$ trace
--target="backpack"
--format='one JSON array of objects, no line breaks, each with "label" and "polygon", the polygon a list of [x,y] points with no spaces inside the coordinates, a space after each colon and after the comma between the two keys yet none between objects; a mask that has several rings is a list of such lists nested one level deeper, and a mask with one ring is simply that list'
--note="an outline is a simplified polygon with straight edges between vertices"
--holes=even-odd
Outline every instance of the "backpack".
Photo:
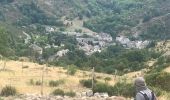
[{"label": "backpack", "polygon": [[[146,93],[145,93],[141,91],[139,93],[143,95],[145,99],[145,100],[149,100],[149,98]],[[152,97],[151,100],[156,100],[155,96],[152,90],[151,93]]]}]

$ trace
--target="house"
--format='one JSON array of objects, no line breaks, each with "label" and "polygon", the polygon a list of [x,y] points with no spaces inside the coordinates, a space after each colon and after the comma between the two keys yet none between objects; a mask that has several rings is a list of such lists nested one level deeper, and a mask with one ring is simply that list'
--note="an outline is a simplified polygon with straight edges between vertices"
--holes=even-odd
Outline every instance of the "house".
[{"label": "house", "polygon": [[149,43],[150,42],[146,40],[144,41],[139,40],[133,41],[132,41],[128,38],[124,36],[118,36],[117,38],[116,36],[116,41],[123,45],[124,47],[129,48],[133,48],[142,49],[146,47]]}]

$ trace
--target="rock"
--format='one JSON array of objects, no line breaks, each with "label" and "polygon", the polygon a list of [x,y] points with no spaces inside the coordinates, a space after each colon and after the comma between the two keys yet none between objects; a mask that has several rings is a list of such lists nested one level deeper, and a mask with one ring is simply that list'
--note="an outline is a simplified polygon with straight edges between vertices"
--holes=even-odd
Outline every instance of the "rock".
[{"label": "rock", "polygon": [[17,99],[13,99],[16,100],[23,100],[19,98],[15,98]]},{"label": "rock", "polygon": [[76,93],[76,97],[81,97],[81,93]]},{"label": "rock", "polygon": [[86,92],[86,96],[90,97],[93,96],[93,92],[94,91],[90,90]]},{"label": "rock", "polygon": [[28,94],[15,97],[10,97],[9,99],[9,97],[6,99],[4,100],[126,100],[126,99],[122,97],[116,96],[109,97],[108,94],[109,93],[95,93],[93,96],[93,93],[90,89],[89,91],[80,93],[76,93],[76,97],[72,97],[66,96],[62,97],[64,96],[60,96],[46,95],[42,96],[37,94]]},{"label": "rock", "polygon": [[63,97],[59,96],[56,96],[55,99],[58,100],[63,100]]},{"label": "rock", "polygon": [[87,97],[86,92],[82,92],[81,95],[81,97],[86,97],[86,95]]},{"label": "rock", "polygon": [[87,97],[85,96],[80,98],[82,99],[80,100],[87,100]]},{"label": "rock", "polygon": [[113,97],[109,97],[105,100],[127,100],[125,98],[116,96],[111,96]]},{"label": "rock", "polygon": [[66,96],[64,96],[64,99],[68,99],[72,97]]},{"label": "rock", "polygon": [[99,97],[97,98],[101,97],[99,93],[97,92],[98,93],[94,93],[94,97]]},{"label": "rock", "polygon": [[100,93],[100,96],[104,98],[108,98],[109,97],[108,93]]}]

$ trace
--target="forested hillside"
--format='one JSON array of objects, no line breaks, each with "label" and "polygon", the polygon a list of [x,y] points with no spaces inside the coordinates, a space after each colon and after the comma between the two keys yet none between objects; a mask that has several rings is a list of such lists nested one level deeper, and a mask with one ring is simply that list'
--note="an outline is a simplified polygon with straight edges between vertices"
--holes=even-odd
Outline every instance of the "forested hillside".
[{"label": "forested hillside", "polygon": [[[132,83],[134,78],[141,76],[145,78],[150,89],[154,91],[160,100],[169,100],[170,94],[170,86],[168,81],[170,80],[170,56],[170,0],[0,0],[0,73],[0,77],[1,83],[0,90],[0,96],[18,95],[25,93],[39,93],[43,94],[43,91],[49,95],[49,99],[54,97],[50,95],[62,95],[64,98],[68,96],[72,97],[76,96],[77,92],[81,92],[87,89],[93,88],[90,92],[90,99],[94,92],[95,93],[102,92],[101,97],[116,96],[122,96],[130,99],[134,97],[134,88]],[[21,95],[22,99],[27,98],[32,97],[28,95]],[[85,97],[89,92],[83,92],[80,97]],[[92,77],[91,70],[93,67],[95,72],[96,71]],[[41,96],[31,95],[40,100]],[[44,98],[45,100],[48,96]]]},{"label": "forested hillside", "polygon": [[[139,70],[146,67],[145,63],[152,59],[156,59],[163,53],[155,51],[154,47],[157,42],[164,40],[168,40],[170,36],[170,24],[169,26],[170,20],[170,0],[0,0],[0,28],[0,42],[0,54],[5,57],[14,58],[25,56],[40,62],[43,60],[47,61],[51,64],[65,66],[73,64],[82,69],[93,67],[97,67],[97,71],[102,72],[110,73],[110,74],[115,72],[115,68],[121,74],[127,72]],[[121,35],[125,36],[132,41],[143,41],[148,40],[150,44],[144,48],[140,49],[132,48],[128,49],[121,44],[116,42],[116,37],[121,36]],[[105,40],[102,41],[96,36],[100,33],[110,34],[112,38],[112,42],[109,41],[110,37],[104,36],[108,39],[106,43]],[[87,46],[88,47],[83,48],[84,45],[77,39],[83,39],[87,40]],[[34,48],[38,48],[41,52],[36,52]],[[91,53],[91,48],[94,47],[94,52]],[[62,57],[58,54],[62,52]],[[72,33],[73,33],[79,36],[72,35]],[[79,49],[82,47],[83,49]]]}]

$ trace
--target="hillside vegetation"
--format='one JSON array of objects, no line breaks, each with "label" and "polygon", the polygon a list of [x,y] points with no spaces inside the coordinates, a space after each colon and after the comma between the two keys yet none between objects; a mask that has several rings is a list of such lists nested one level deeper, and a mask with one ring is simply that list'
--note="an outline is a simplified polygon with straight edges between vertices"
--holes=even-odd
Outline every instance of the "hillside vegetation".
[{"label": "hillside vegetation", "polygon": [[[85,52],[81,50],[76,46],[79,45],[74,36],[68,36],[61,33],[64,32],[68,32],[71,30],[77,32],[90,32],[99,33],[103,32],[112,36],[114,41],[115,37],[119,35],[125,35],[133,40],[149,40],[154,42],[149,47],[154,47],[155,42],[158,41],[164,40],[169,38],[169,20],[170,4],[169,0],[102,0],[55,0],[57,1],[49,0],[36,0],[32,1],[14,0],[3,0],[0,4],[0,14],[0,18],[1,26],[5,26],[0,30],[1,39],[2,37],[0,47],[1,47],[0,54],[11,58],[16,59],[21,56],[26,56],[38,61],[42,58],[45,60],[47,60],[53,55],[57,52],[63,49],[68,49],[69,51],[66,55],[49,63],[51,64],[64,66],[73,64],[82,69],[84,69],[92,67],[96,67],[97,71],[102,72],[113,74],[115,71],[121,74],[142,69],[147,67],[145,63],[152,59],[157,59],[161,54],[161,53],[148,48],[140,50],[128,50],[118,44],[115,46],[110,46],[106,48],[100,53],[95,53],[90,56],[85,55]],[[40,58],[39,55],[33,53],[29,48],[31,44],[36,44],[44,50]],[[53,28],[54,32],[49,32],[46,28]],[[58,48],[52,47],[54,45],[59,46]],[[76,27],[75,23],[76,24],[81,25]],[[24,40],[30,37],[28,41]],[[60,46],[64,44],[64,48]],[[78,24],[77,22],[82,23],[84,24]],[[50,45],[50,48],[45,48]],[[87,30],[90,29],[91,31]]]},{"label": "hillside vegetation", "polygon": [[[129,75],[132,79],[137,76],[132,73],[143,72],[150,87],[157,91],[160,96],[164,95],[164,93],[168,95],[169,91],[168,89],[169,85],[161,82],[169,78],[169,68],[170,62],[169,54],[170,24],[170,0],[0,0],[0,59],[2,59],[1,63],[2,71],[0,72],[1,76],[7,76],[2,78],[5,82],[4,83],[16,82],[15,86],[20,89],[20,91],[24,93],[33,91],[38,93],[41,83],[39,80],[41,74],[43,65],[34,65],[33,63],[29,63],[30,65],[22,66],[23,63],[29,64],[23,60],[19,57],[25,57],[34,62],[41,64],[46,64],[53,67],[47,67],[47,79],[45,84],[46,88],[45,89],[47,94],[51,93],[52,87],[60,85],[63,87],[70,87],[68,84],[61,85],[64,80],[55,80],[57,76],[64,75],[64,77],[70,81],[71,79],[75,81],[76,86],[70,86],[73,87],[79,87],[79,81],[82,79],[88,79],[89,71],[94,67],[97,72],[107,73],[106,75],[110,77],[113,75],[118,76],[124,76]],[[111,78],[110,83],[106,85],[108,77],[105,81],[99,79],[96,84],[101,88],[95,87],[96,91],[109,92],[109,94],[114,94],[118,95],[119,93],[114,91],[119,91],[123,96],[131,97],[133,93],[128,94],[121,86],[129,86],[129,89],[133,89],[131,82],[127,81],[127,83],[123,81],[123,83],[119,82],[114,87],[115,79]],[[84,70],[87,75],[83,77],[83,71],[79,71],[76,73],[77,69]],[[22,80],[21,84],[17,83],[15,79]],[[35,75],[35,80],[30,76],[33,72]],[[17,78],[11,79],[11,73]],[[66,69],[58,68],[54,68],[57,66],[61,66]],[[63,91],[57,90],[52,93],[58,93],[58,91],[63,93]],[[23,76],[28,77],[22,81]],[[81,87],[75,91],[85,88]],[[118,87],[122,88],[119,90],[115,89]],[[16,60],[16,62],[12,61],[13,62],[7,60]],[[28,85],[29,81],[33,86]],[[8,68],[4,67],[7,63]],[[161,89],[163,83],[165,86]],[[13,87],[7,86],[7,89]],[[21,60],[21,62],[17,62],[17,60]],[[156,85],[155,81],[159,81]],[[109,89],[113,87],[113,91]],[[65,73],[69,74],[68,77]],[[86,85],[88,85],[89,79]],[[22,83],[23,87],[20,87]],[[160,81],[157,79],[161,78]]]}]

